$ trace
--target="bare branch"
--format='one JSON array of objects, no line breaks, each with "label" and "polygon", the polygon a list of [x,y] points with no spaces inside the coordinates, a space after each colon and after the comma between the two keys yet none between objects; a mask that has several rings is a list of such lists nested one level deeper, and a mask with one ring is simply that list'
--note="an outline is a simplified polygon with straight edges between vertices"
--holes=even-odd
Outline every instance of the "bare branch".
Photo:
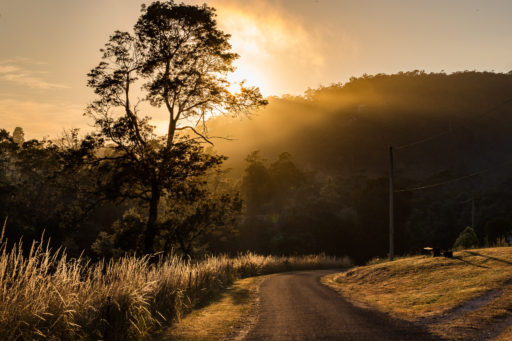
[{"label": "bare branch", "polygon": [[190,126],[182,126],[184,127],[179,127],[175,129],[178,131],[188,129],[192,130],[193,132],[206,142],[212,145],[214,145],[206,136],[198,132],[194,127]]}]

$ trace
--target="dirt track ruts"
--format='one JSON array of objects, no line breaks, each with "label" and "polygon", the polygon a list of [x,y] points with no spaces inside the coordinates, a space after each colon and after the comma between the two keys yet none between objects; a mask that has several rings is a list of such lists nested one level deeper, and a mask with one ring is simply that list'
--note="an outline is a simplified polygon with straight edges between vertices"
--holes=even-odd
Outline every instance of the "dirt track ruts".
[{"label": "dirt track ruts", "polygon": [[303,340],[334,340],[338,341],[353,340],[363,340],[374,341],[389,340],[398,341],[402,340],[421,341],[442,340],[429,334],[420,327],[405,321],[393,319],[381,313],[356,307],[349,303],[333,290],[320,283],[320,277],[337,271],[331,270],[317,270],[285,273],[273,276],[265,280],[260,286],[260,307],[256,323],[243,340],[249,341],[262,340],[296,341]]}]

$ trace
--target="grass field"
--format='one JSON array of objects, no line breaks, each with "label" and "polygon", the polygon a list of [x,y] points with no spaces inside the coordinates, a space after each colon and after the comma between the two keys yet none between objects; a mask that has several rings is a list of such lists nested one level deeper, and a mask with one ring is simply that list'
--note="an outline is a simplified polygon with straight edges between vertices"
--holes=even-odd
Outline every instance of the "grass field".
[{"label": "grass field", "polygon": [[338,290],[343,296],[357,304],[374,308],[386,312],[395,317],[428,325],[432,332],[452,340],[461,340],[466,338],[512,340],[512,329],[507,328],[512,325],[512,247],[478,249],[455,252],[453,259],[418,256],[354,268],[344,273],[331,275],[323,279],[324,283]]},{"label": "grass field", "polygon": [[82,259],[69,259],[64,252],[53,252],[41,243],[34,243],[29,254],[25,256],[19,244],[9,248],[2,242],[0,248],[0,332],[3,340],[30,340],[34,339],[57,340],[93,339],[114,340],[140,340],[149,339],[155,333],[179,321],[194,309],[209,301],[238,279],[290,270],[348,266],[348,260],[318,255],[314,256],[290,257],[261,256],[249,253],[230,258],[223,256],[209,257],[197,262],[185,262],[181,258],[173,256],[153,262],[147,257],[125,257],[117,260],[107,261],[92,264]]}]

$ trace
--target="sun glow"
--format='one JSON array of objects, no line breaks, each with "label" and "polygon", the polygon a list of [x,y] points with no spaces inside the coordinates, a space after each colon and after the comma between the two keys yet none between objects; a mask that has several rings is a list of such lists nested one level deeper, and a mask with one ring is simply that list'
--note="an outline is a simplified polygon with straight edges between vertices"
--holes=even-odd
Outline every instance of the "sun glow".
[{"label": "sun glow", "polygon": [[263,96],[276,95],[275,83],[276,67],[276,56],[290,52],[289,48],[297,44],[304,44],[300,30],[295,29],[292,21],[284,20],[275,8],[269,8],[270,5],[265,2],[249,8],[241,4],[228,1],[220,1],[218,14],[220,26],[227,32],[232,34],[230,41],[234,51],[240,55],[240,59],[235,62],[237,69],[228,76],[228,81],[233,84],[229,87],[229,92],[239,91],[239,82],[245,81],[245,86],[258,86]]},{"label": "sun glow", "polygon": [[240,64],[234,72],[228,75],[227,79],[230,83],[229,90],[232,94],[239,93],[243,84],[245,87],[250,86],[255,86],[260,88],[261,92],[264,96],[270,95],[269,83],[268,76],[263,70],[258,70],[257,66],[246,63],[238,63]]},{"label": "sun glow", "polygon": [[[234,51],[240,55],[240,59],[235,62],[237,70],[227,78],[231,83],[245,80],[246,86],[255,86],[260,88],[261,93],[265,96],[278,95],[301,92],[305,90],[306,86],[302,84],[308,80],[316,77],[327,68],[324,41],[325,31],[310,30],[301,18],[295,16],[285,11],[280,5],[268,0],[263,0],[256,2],[243,2],[236,0],[216,0],[213,5],[218,8],[219,26],[226,32],[231,34],[230,42]],[[283,83],[287,83],[287,90],[283,90]]]},{"label": "sun glow", "polygon": [[228,89],[229,92],[234,95],[235,94],[239,94],[241,91],[241,82],[230,82]]}]

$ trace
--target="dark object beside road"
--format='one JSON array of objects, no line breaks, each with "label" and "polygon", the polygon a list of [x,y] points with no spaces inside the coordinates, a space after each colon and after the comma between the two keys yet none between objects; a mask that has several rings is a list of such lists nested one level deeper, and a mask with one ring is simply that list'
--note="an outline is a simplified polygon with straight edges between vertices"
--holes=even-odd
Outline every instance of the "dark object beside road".
[{"label": "dark object beside road", "polygon": [[453,258],[453,253],[451,250],[443,251],[442,252],[440,248],[426,247],[424,248],[423,248],[421,253],[424,255],[431,255],[434,257],[440,257],[441,255],[448,258]]},{"label": "dark object beside road", "polygon": [[443,252],[443,256],[447,258],[453,258],[453,251],[449,250],[451,251],[445,251]]}]

